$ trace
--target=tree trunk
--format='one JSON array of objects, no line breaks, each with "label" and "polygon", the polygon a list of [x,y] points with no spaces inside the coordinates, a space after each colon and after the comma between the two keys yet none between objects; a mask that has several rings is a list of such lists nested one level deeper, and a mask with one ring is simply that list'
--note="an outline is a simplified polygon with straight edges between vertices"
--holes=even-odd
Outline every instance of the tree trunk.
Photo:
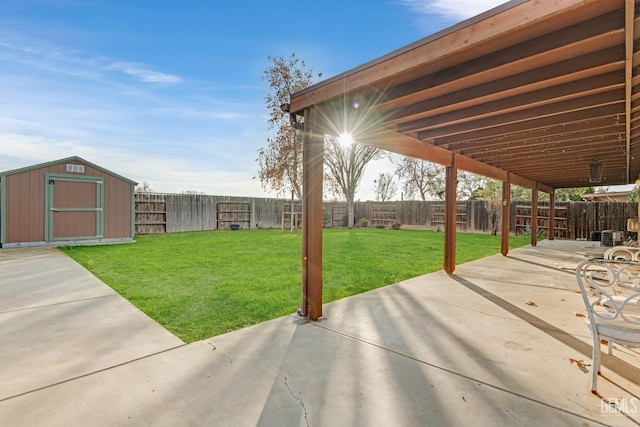
[{"label": "tree trunk", "polygon": [[347,227],[348,229],[352,229],[354,225],[354,200],[350,198],[347,202]]}]

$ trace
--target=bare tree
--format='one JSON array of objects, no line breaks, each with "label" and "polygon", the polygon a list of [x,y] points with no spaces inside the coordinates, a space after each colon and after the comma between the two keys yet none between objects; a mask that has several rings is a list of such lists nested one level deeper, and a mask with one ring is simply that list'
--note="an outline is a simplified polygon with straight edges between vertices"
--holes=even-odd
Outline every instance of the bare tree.
[{"label": "bare tree", "polygon": [[268,143],[267,147],[258,149],[259,177],[263,187],[285,192],[292,189],[298,198],[302,199],[302,135],[291,126],[288,114],[282,111],[281,105],[289,103],[291,94],[306,88],[312,84],[312,71],[307,68],[305,62],[292,53],[288,59],[281,57],[267,57],[271,63],[264,71],[263,79],[269,83],[271,91],[265,98],[265,104],[269,112],[269,130],[275,130],[275,135],[267,139]]},{"label": "bare tree", "polygon": [[485,208],[487,211],[489,221],[491,225],[491,231],[492,235],[497,235],[498,227],[500,223],[502,215],[502,183],[494,179],[486,178],[484,182],[484,187],[476,189],[473,194],[473,199],[485,201]]},{"label": "bare tree", "polygon": [[376,194],[376,200],[383,202],[391,200],[397,192],[397,186],[394,180],[394,175],[387,173],[380,173],[378,178],[374,182],[374,190]]},{"label": "bare tree", "polygon": [[354,204],[355,194],[362,178],[366,165],[372,160],[381,156],[381,151],[377,148],[356,143],[346,144],[341,143],[337,137],[327,135],[325,138],[325,151],[326,183],[329,190],[334,194],[344,196],[347,202],[347,224],[348,228],[352,228],[354,224]]},{"label": "bare tree", "polygon": [[425,201],[430,197],[436,197],[444,189],[444,168],[433,163],[407,156],[403,156],[400,163],[396,169],[396,173],[400,178],[404,180],[403,190],[407,198],[412,198],[416,193],[420,195],[421,199]]},{"label": "bare tree", "polygon": [[142,183],[137,184],[134,190],[137,193],[150,193],[154,191],[150,188],[150,184],[146,181],[142,181]]}]

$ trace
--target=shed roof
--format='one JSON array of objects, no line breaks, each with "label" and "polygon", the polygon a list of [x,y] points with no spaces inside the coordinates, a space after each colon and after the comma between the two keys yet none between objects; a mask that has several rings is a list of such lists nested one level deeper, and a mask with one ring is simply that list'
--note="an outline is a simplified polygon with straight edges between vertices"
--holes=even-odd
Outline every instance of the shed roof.
[{"label": "shed roof", "polygon": [[634,0],[513,0],[485,13],[292,95],[290,111],[296,121],[310,107],[318,108],[327,133],[353,132],[356,141],[449,166],[455,157],[458,168],[516,184],[549,192],[556,188],[589,186],[589,164],[596,159],[604,164],[601,185],[632,184],[640,174],[640,97],[638,89],[640,73],[638,6]]},{"label": "shed roof", "polygon": [[606,201],[608,200],[619,201],[623,200],[628,201],[632,192],[631,190],[627,191],[612,192],[594,193],[590,193],[581,195],[582,198],[588,201],[598,200],[602,199]]},{"label": "shed roof", "polygon": [[66,158],[38,164],[16,169],[0,172],[0,176],[7,176],[51,166],[74,161],[85,164],[106,174],[110,175],[134,185],[138,183],[114,172],[113,172],[95,164],[77,156],[72,156]]}]

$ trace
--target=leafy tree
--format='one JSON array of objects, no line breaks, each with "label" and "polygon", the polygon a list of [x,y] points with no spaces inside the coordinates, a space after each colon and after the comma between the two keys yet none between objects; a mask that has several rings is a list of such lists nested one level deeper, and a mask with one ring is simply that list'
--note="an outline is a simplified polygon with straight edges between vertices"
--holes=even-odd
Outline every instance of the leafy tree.
[{"label": "leafy tree", "polygon": [[429,198],[435,198],[444,190],[444,168],[436,164],[407,156],[403,156],[395,172],[402,179],[404,179],[403,190],[407,198],[411,200],[417,193],[424,202]]},{"label": "leafy tree", "polygon": [[520,200],[521,201],[530,201],[532,196],[531,189],[514,185],[511,185],[511,200],[514,201]]},{"label": "leafy tree", "polygon": [[[584,194],[594,193],[594,187],[581,187],[577,188],[564,188],[556,189],[554,193],[556,202],[563,201],[581,201]],[[480,200],[488,200],[495,191],[501,191],[501,182],[487,178],[483,187],[474,192],[473,199]],[[511,187],[511,201],[519,200],[526,201],[531,201],[531,189],[513,185]],[[550,197],[548,193],[541,192],[538,197],[539,201],[549,201]]]},{"label": "leafy tree", "polygon": [[376,194],[376,200],[383,202],[391,200],[397,192],[397,186],[393,178],[395,177],[389,173],[380,173],[378,178],[374,182],[374,190]]},{"label": "leafy tree", "polygon": [[302,199],[302,135],[291,126],[288,113],[282,111],[281,105],[289,103],[291,94],[306,88],[312,84],[312,71],[306,67],[305,62],[292,53],[289,58],[269,56],[270,65],[264,70],[263,79],[269,83],[270,92],[265,99],[265,105],[269,111],[268,123],[270,132],[275,130],[275,134],[267,139],[267,147],[258,149],[259,177],[263,188],[281,191],[293,190],[298,199]]},{"label": "leafy tree", "polygon": [[[583,187],[581,188],[567,188],[557,189],[555,192],[555,201],[582,201],[582,194],[590,194],[594,193],[594,187]],[[545,198],[545,200],[548,200],[548,194]]]},{"label": "leafy tree", "polygon": [[[489,178],[485,178],[484,186],[474,191],[473,200],[488,200],[493,197],[502,198],[502,182],[500,181]],[[514,185],[511,185],[511,200],[514,201],[518,200],[523,201],[531,201],[531,189]]]},{"label": "leafy tree", "polygon": [[324,160],[327,173],[325,175],[327,188],[334,194],[343,196],[347,202],[347,209],[348,217],[347,221],[348,228],[352,228],[354,224],[354,204],[355,194],[362,178],[366,165],[372,160],[381,156],[381,151],[377,148],[356,143],[346,144],[341,143],[339,137],[328,135],[325,138],[325,153]]},{"label": "leafy tree", "polygon": [[484,188],[488,185],[490,178],[464,171],[459,171],[458,176],[457,196],[459,200],[477,200],[476,192]]}]

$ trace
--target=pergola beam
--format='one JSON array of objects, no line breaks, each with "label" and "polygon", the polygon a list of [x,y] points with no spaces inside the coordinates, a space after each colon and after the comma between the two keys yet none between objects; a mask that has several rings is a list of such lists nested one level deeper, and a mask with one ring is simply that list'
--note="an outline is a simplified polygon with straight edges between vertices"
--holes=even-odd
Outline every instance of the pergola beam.
[{"label": "pergola beam", "polygon": [[582,97],[564,100],[550,105],[536,106],[526,109],[510,112],[503,115],[498,115],[478,118],[460,123],[450,124],[443,126],[434,126],[428,129],[424,128],[420,130],[416,129],[412,126],[407,125],[412,131],[417,132],[418,139],[439,138],[449,135],[453,135],[476,129],[480,129],[506,125],[517,122],[530,120],[531,117],[543,117],[563,114],[568,112],[577,111],[609,105],[619,104],[625,89],[621,87],[615,87],[614,89],[604,92],[594,94],[590,94]]},{"label": "pergola beam", "polygon": [[[441,63],[446,60],[458,61],[472,55],[476,55],[483,50],[485,55],[496,51],[495,46],[486,40],[486,35],[491,33],[491,40],[497,42],[503,37],[508,37],[514,41],[523,41],[552,32],[557,23],[573,11],[588,14],[591,7],[606,12],[616,10],[616,4],[597,4],[593,2],[585,5],[585,0],[566,0],[561,2],[538,2],[512,1],[498,8],[467,21],[460,25],[449,28],[361,66],[297,93],[291,100],[291,112],[297,113],[307,107],[339,96],[356,88],[369,86],[386,79],[391,79],[404,73],[408,73],[407,64],[415,64],[416,77],[425,73],[417,68],[423,64]],[[500,14],[500,19],[489,19],[496,14]],[[514,33],[514,28],[522,28],[520,32]]]},{"label": "pergola beam", "polygon": [[624,87],[625,81],[617,70],[603,75],[599,75],[557,86],[553,86],[543,89],[537,90],[532,93],[525,93],[506,98],[454,110],[402,123],[397,125],[400,132],[420,131],[444,124],[454,124],[496,116],[508,118],[508,114],[536,108],[549,108],[559,103],[575,100],[570,108],[582,108],[582,105],[591,105],[592,100],[589,96],[608,92]]},{"label": "pergola beam", "polygon": [[[545,61],[538,57],[525,59],[536,62],[538,68],[514,75],[508,74],[498,80],[484,81],[478,77],[479,82],[472,81],[467,86],[454,79],[455,71],[448,69],[431,76],[404,84],[401,88],[386,92],[386,98],[375,108],[385,112],[385,118],[392,124],[397,118],[408,119],[417,118],[463,107],[467,104],[471,105],[495,100],[563,84],[620,70],[624,67],[623,58],[618,47],[614,45],[598,51],[550,65],[542,66]],[[428,101],[418,101],[411,103],[413,99],[417,99],[429,92],[435,92]],[[455,83],[456,90],[452,92],[444,92],[450,81]],[[422,91],[415,92],[419,87],[425,87]],[[576,46],[571,45],[566,48],[571,49]]]},{"label": "pergola beam", "polygon": [[450,151],[427,143],[424,143],[411,137],[384,128],[380,128],[373,132],[368,132],[364,135],[360,135],[356,137],[357,142],[391,152],[417,158],[444,166],[448,166],[452,163],[453,155]]},{"label": "pergola beam", "polygon": [[515,174],[509,173],[509,182],[514,185],[522,187],[531,189],[535,191],[536,189],[550,194],[555,190],[550,187],[525,178],[523,178]]},{"label": "pergola beam", "polygon": [[[536,149],[554,149],[558,147],[558,143],[562,142],[564,146],[572,144],[577,144],[584,145],[585,134],[591,138],[604,138],[608,137],[614,139],[619,137],[621,133],[619,126],[611,125],[606,127],[602,126],[585,130],[583,129],[577,129],[579,125],[566,125],[567,128],[565,132],[556,131],[555,133],[553,129],[547,129],[537,132],[528,134],[529,139],[522,134],[518,134],[505,136],[494,144],[501,144],[500,153],[508,154],[515,150]],[[493,144],[489,141],[475,141],[464,144],[450,145],[447,149],[467,155],[480,154],[489,151]],[[589,124],[583,122],[583,126],[587,127]],[[607,119],[607,123],[613,120]]]},{"label": "pergola beam", "polygon": [[581,110],[550,116],[512,123],[440,137],[437,137],[434,141],[435,145],[447,148],[452,145],[458,143],[472,142],[492,138],[499,139],[503,136],[507,135],[520,133],[524,134],[537,131],[557,133],[565,126],[575,124],[584,128],[589,128],[591,121],[598,120],[604,120],[609,122],[612,126],[618,124],[617,116],[624,116],[624,109],[622,104],[610,104],[604,106]]}]

